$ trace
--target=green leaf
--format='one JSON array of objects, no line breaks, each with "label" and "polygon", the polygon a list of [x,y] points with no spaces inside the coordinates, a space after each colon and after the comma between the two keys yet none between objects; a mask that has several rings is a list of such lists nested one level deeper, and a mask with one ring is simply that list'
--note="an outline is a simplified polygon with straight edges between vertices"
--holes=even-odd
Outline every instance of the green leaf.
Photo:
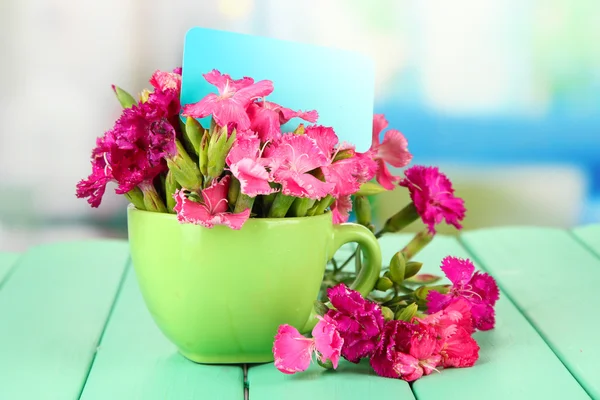
[{"label": "green leaf", "polygon": [[117,98],[122,107],[126,109],[132,107],[132,106],[137,104],[137,103],[133,96],[127,92],[115,85],[113,85],[113,91],[114,91]]}]

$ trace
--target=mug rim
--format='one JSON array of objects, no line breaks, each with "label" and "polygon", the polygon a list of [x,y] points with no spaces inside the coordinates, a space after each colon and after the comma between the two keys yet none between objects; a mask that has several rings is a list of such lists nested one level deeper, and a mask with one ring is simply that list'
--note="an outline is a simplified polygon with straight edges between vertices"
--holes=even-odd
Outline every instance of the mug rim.
[{"label": "mug rim", "polygon": [[[267,218],[261,218],[249,217],[248,221],[275,222],[294,221],[312,219],[328,219],[332,222],[332,214],[331,210],[319,215],[298,217]],[[153,213],[153,218],[161,218],[175,220],[177,219],[177,215],[175,214],[159,212],[155,212],[144,210],[137,209],[134,204],[130,203],[127,206],[127,210],[128,214],[132,212],[149,215]]]}]

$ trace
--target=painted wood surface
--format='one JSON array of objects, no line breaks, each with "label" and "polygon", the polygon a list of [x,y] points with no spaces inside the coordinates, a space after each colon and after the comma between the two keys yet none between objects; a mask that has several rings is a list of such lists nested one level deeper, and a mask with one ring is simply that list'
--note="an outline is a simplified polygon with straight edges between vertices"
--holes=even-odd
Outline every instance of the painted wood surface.
[{"label": "painted wood surface", "polygon": [[[506,293],[593,399],[600,398],[600,373],[598,367],[600,348],[598,344],[598,333],[600,329],[600,297],[598,291],[600,280],[600,259],[587,248],[568,231],[546,228],[525,227],[521,228],[497,228],[465,233],[462,237],[466,247],[479,261],[481,266],[496,278]],[[512,328],[507,325],[504,330]],[[531,357],[528,351],[525,356]]]},{"label": "painted wood surface", "polygon": [[45,399],[77,399],[84,383],[98,343],[129,257],[127,243],[115,241],[94,241],[90,242],[62,243],[41,246],[32,248],[20,257],[14,266],[14,270],[0,291],[0,399]]},{"label": "painted wood surface", "polygon": [[0,253],[0,288],[2,287],[3,283],[8,277],[10,272],[13,272],[12,268],[22,254],[16,253]]},{"label": "painted wood surface", "polygon": [[81,398],[85,400],[114,400],[211,399],[244,399],[244,377],[242,367],[233,365],[228,366],[220,365],[213,366],[196,364],[186,359],[177,352],[176,347],[165,338],[156,326],[144,304],[133,270],[129,270],[102,339],[89,377]]}]

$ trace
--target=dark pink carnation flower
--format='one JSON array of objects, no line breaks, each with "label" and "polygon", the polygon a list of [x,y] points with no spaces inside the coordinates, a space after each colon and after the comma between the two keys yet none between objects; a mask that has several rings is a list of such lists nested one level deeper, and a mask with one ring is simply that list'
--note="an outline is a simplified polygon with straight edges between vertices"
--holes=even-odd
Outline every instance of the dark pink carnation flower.
[{"label": "dark pink carnation flower", "polygon": [[499,289],[494,279],[486,273],[476,272],[473,263],[469,260],[449,256],[443,259],[441,268],[452,283],[450,291],[446,294],[442,294],[436,291],[430,291],[427,298],[428,304],[428,313],[432,314],[445,309],[454,300],[458,298],[464,298],[470,305],[470,312],[473,320],[473,324],[476,329],[483,330],[488,330],[493,328],[495,323],[495,317],[494,306],[499,297]]},{"label": "dark pink carnation flower", "polygon": [[375,303],[363,298],[359,292],[350,289],[343,284],[340,284],[332,288],[328,289],[328,296],[330,301],[335,308],[328,311],[327,315],[337,322],[337,330],[340,334],[344,342],[341,352],[342,356],[351,362],[356,363],[362,358],[370,356],[375,349],[384,324],[384,318],[378,305]]},{"label": "dark pink carnation flower", "polygon": [[413,166],[405,171],[405,178],[400,181],[399,185],[409,189],[411,198],[422,220],[428,226],[430,233],[435,233],[435,226],[440,223],[445,219],[446,223],[454,225],[458,229],[462,228],[460,222],[464,219],[466,211],[463,199],[454,196],[454,191],[451,181],[435,167]]}]

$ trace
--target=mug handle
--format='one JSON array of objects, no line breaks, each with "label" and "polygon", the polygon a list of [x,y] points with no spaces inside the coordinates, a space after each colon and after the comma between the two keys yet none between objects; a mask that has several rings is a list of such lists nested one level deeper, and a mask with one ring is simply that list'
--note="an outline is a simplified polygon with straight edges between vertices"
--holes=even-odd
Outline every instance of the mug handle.
[{"label": "mug handle", "polygon": [[[333,242],[331,254],[333,256],[338,249],[347,243],[354,242],[358,243],[361,249],[361,253],[364,254],[365,260],[358,275],[350,288],[359,292],[364,298],[368,295],[380,276],[382,257],[379,242],[372,232],[364,226],[352,223],[344,223],[333,226]],[[302,330],[303,333],[310,332],[318,321],[317,314],[313,308],[307,322]],[[327,303],[328,307],[331,304]]]}]

